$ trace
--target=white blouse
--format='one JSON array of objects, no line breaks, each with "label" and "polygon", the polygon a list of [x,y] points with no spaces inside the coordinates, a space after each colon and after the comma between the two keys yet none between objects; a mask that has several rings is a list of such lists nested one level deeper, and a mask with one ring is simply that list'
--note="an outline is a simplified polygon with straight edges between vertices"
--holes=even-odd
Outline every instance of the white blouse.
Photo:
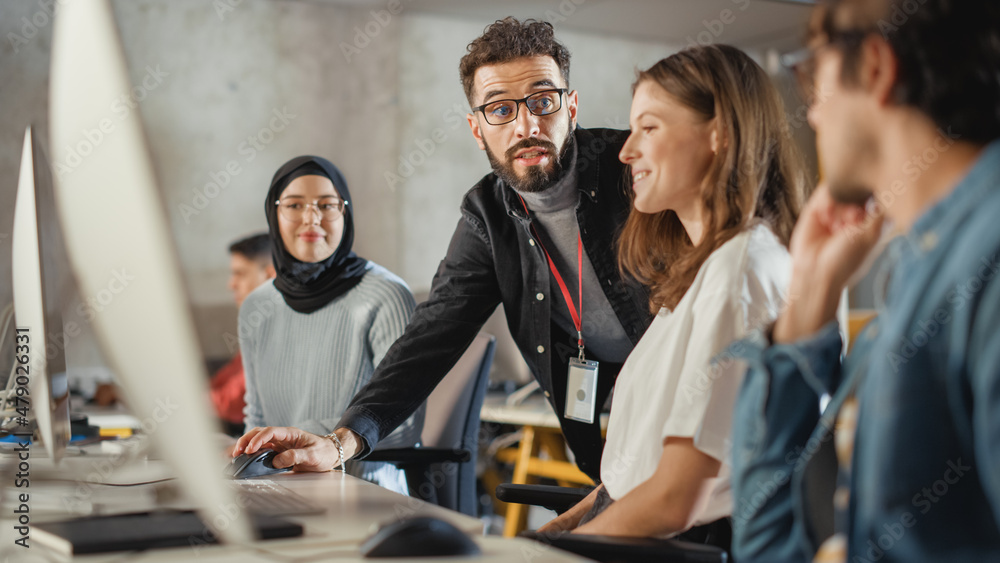
[{"label": "white blouse", "polygon": [[663,441],[668,437],[692,438],[697,449],[723,463],[718,477],[712,479],[710,500],[693,521],[699,526],[732,514],[732,500],[729,481],[730,431],[733,407],[746,366],[728,356],[715,359],[729,344],[753,330],[774,320],[782,307],[790,278],[791,262],[787,251],[767,225],[759,224],[727,241],[707,258],[687,292],[672,312],[662,308],[625,363],[617,379],[601,468],[601,478],[611,498],[620,499],[654,474],[663,453]]}]

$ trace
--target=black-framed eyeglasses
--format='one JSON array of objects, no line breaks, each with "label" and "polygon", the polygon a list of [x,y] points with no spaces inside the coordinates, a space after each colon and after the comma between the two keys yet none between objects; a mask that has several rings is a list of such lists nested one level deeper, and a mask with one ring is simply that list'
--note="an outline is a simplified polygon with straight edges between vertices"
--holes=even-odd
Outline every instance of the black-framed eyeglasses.
[{"label": "black-framed eyeglasses", "polygon": [[327,222],[336,220],[343,215],[348,202],[338,198],[332,197],[322,198],[311,203],[306,203],[301,197],[288,197],[288,198],[277,200],[275,204],[281,216],[290,221],[295,222],[300,222],[309,207],[314,207],[319,214],[322,220]]},{"label": "black-framed eyeglasses", "polygon": [[864,28],[854,30],[828,30],[824,33],[828,40],[819,45],[805,47],[781,56],[781,64],[792,72],[796,80],[800,95],[805,102],[810,105],[814,103],[818,97],[815,85],[816,59],[818,55],[822,50],[833,47],[855,48],[859,45],[870,35],[878,31]]},{"label": "black-framed eyeglasses", "polygon": [[502,125],[516,120],[520,104],[524,104],[532,115],[541,116],[549,115],[557,112],[562,108],[562,95],[569,91],[567,88],[557,88],[537,92],[520,99],[508,99],[494,101],[472,108],[473,112],[481,112],[488,123],[492,125]]}]

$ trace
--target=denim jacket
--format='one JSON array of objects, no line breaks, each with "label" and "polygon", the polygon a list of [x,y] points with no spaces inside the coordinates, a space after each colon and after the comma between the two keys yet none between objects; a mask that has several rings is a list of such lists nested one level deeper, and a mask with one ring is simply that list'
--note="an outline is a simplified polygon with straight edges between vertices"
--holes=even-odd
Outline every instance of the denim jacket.
[{"label": "denim jacket", "polygon": [[[564,434],[581,470],[597,480],[603,444],[599,426],[564,419],[567,359],[577,354],[576,341],[551,321],[550,299],[538,300],[536,294],[549,294],[549,271],[543,249],[533,241],[530,222],[513,191],[491,172],[467,193],[461,205],[462,216],[432,283],[429,299],[417,307],[407,328],[376,369],[370,382],[356,395],[339,423],[363,437],[363,456],[417,408],[454,365],[498,304],[503,304],[508,326],[521,353],[559,417]],[[632,206],[625,188],[625,167],[617,160],[628,131],[577,128],[574,132],[578,149],[577,167],[580,201],[576,211],[583,245],[613,309],[633,345],[638,342],[653,317],[648,308],[648,294],[638,283],[623,279],[617,266],[617,236]],[[621,364],[600,363],[597,404],[602,406],[610,392]]]},{"label": "denim jacket", "polygon": [[[897,256],[883,311],[860,335],[848,358],[841,363],[841,340],[834,322],[807,339],[784,345],[770,345],[761,332],[732,346],[748,363],[748,370],[736,408],[733,437],[734,555],[742,563],[810,562],[823,540],[835,530],[846,536],[847,562],[1000,562],[1000,281],[996,280],[1000,264],[1000,142],[994,142],[984,150],[968,174],[948,196],[925,212],[906,236],[896,241]],[[849,466],[837,471],[831,431],[845,399],[857,394],[857,430]],[[818,398],[827,392],[833,397],[821,416]]]}]

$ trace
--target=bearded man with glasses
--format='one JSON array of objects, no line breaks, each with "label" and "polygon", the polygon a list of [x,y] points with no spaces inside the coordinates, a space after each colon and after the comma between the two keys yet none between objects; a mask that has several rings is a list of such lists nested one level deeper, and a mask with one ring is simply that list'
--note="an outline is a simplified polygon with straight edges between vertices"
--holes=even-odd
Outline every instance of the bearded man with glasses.
[{"label": "bearded man with glasses", "polygon": [[[577,128],[578,94],[568,87],[570,53],[556,39],[549,23],[508,18],[488,26],[483,35],[471,42],[460,64],[460,76],[472,111],[466,116],[473,136],[494,169],[467,193],[461,205],[462,217],[433,282],[429,299],[418,307],[411,322],[377,368],[371,382],[357,394],[329,440],[291,428],[261,428],[242,437],[236,448],[254,451],[267,442],[292,452],[286,459],[298,470],[325,471],[340,463],[337,443],[341,444],[346,458],[363,457],[419,406],[446,375],[499,304],[503,304],[509,328],[524,359],[560,419],[563,432],[581,470],[598,481],[603,442],[599,418],[622,364],[652,320],[646,292],[637,282],[623,278],[617,266],[616,235],[628,215],[630,201],[624,185],[625,167],[617,159],[628,131]],[[576,368],[575,383],[567,373]]]}]

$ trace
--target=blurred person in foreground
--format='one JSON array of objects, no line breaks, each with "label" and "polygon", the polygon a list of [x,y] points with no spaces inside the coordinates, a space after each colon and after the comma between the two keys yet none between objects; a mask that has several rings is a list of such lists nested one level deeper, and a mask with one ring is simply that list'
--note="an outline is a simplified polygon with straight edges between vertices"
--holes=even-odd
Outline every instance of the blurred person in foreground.
[{"label": "blurred person in foreground", "polygon": [[[1000,3],[989,1],[829,0],[818,5],[809,29],[808,49],[798,70],[812,96],[809,119],[815,130],[826,183],[810,199],[793,234],[790,302],[772,327],[732,346],[749,364],[733,420],[734,557],[741,563],[828,562],[1000,562],[1000,266]],[[888,249],[884,306],[843,362],[835,311],[841,293],[878,240],[885,221],[904,234]],[[826,393],[833,397],[821,413],[820,400]]]}]

